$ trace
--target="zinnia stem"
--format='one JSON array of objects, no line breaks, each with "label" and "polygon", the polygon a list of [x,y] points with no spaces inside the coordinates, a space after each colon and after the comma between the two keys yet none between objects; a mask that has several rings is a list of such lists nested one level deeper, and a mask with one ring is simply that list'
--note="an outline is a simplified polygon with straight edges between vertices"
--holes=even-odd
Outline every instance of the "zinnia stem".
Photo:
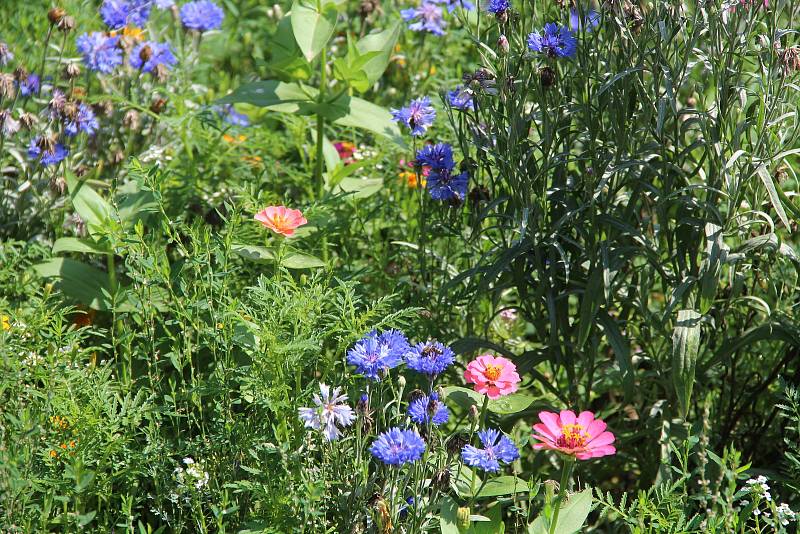
[{"label": "zinnia stem", "polygon": [[574,464],[574,459],[570,457],[564,461],[564,464],[562,470],[562,474],[559,486],[559,492],[555,502],[555,509],[553,513],[552,520],[549,531],[549,534],[554,534],[556,528],[560,510],[564,496],[566,493],[566,489],[569,482]]}]

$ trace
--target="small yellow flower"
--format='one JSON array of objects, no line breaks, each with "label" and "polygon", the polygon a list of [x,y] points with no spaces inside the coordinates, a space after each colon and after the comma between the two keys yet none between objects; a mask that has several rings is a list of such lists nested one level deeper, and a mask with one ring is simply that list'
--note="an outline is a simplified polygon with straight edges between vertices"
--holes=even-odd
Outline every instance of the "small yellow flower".
[{"label": "small yellow flower", "polygon": [[50,450],[49,452],[49,456],[52,458],[58,457],[57,456],[58,452],[54,450]]},{"label": "small yellow flower", "polygon": [[223,136],[223,140],[227,142],[227,143],[236,144],[244,142],[247,138],[245,135],[239,135],[235,137],[228,134],[224,134]]},{"label": "small yellow flower", "polygon": [[[417,173],[410,171],[401,171],[398,176],[402,182],[404,180],[409,188],[418,188]],[[426,187],[426,180],[425,176],[420,176],[421,180],[420,180],[422,187]]]},{"label": "small yellow flower", "polygon": [[9,316],[5,315],[0,315],[0,327],[1,327],[3,331],[7,331],[11,329],[10,319]]},{"label": "small yellow flower", "polygon": [[431,76],[435,75],[437,71],[436,67],[432,65],[430,68],[429,73]]}]

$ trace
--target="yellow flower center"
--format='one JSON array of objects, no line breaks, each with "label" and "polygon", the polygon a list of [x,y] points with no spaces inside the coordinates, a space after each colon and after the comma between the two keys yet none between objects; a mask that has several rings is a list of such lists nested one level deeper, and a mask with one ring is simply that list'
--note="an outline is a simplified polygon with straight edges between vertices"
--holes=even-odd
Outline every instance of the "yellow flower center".
[{"label": "yellow flower center", "polygon": [[591,437],[589,433],[585,431],[583,426],[577,423],[562,426],[562,434],[558,439],[556,444],[560,447],[575,449],[585,447],[588,441]]},{"label": "yellow flower center", "polygon": [[500,377],[503,367],[502,365],[488,364],[484,373],[484,374],[487,379],[491,381],[496,381]]}]

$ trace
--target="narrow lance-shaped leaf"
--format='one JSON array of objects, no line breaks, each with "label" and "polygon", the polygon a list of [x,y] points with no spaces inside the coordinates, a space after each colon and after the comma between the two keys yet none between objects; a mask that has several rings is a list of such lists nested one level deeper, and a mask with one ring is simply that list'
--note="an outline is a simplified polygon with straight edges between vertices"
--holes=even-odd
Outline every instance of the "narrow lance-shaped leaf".
[{"label": "narrow lance-shaped leaf", "polygon": [[681,414],[685,420],[688,412],[695,376],[695,371],[699,348],[700,324],[700,314],[693,310],[680,310],[673,334],[672,363],[672,378]]}]

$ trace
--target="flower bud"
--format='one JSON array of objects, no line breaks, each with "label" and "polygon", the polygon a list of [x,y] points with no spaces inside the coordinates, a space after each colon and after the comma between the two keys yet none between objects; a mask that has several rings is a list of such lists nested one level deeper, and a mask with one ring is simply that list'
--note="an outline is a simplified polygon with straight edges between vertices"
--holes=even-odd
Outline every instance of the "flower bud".
[{"label": "flower bud", "polygon": [[150,111],[156,114],[161,114],[165,109],[167,104],[167,100],[159,97],[153,100],[150,107]]},{"label": "flower bud", "polygon": [[510,47],[510,43],[505,35],[501,34],[498,40],[497,45],[499,50],[503,55],[508,54]]},{"label": "flower bud", "polygon": [[65,10],[59,7],[54,7],[48,11],[47,17],[51,24],[52,25],[56,25],[64,18],[66,14]]},{"label": "flower bud", "polygon": [[540,82],[543,88],[546,89],[556,84],[556,73],[550,66],[546,66],[541,68],[539,72],[540,78]]},{"label": "flower bud", "polygon": [[276,20],[280,20],[284,16],[281,5],[279,4],[274,4],[272,9],[273,11],[274,16]]},{"label": "flower bud", "polygon": [[470,407],[469,412],[469,417],[471,421],[478,421],[479,417],[479,411],[476,405],[472,404]]},{"label": "flower bud", "polygon": [[457,511],[456,520],[457,527],[460,533],[466,533],[469,528],[471,523],[470,518],[471,513],[469,507],[459,507]]}]

